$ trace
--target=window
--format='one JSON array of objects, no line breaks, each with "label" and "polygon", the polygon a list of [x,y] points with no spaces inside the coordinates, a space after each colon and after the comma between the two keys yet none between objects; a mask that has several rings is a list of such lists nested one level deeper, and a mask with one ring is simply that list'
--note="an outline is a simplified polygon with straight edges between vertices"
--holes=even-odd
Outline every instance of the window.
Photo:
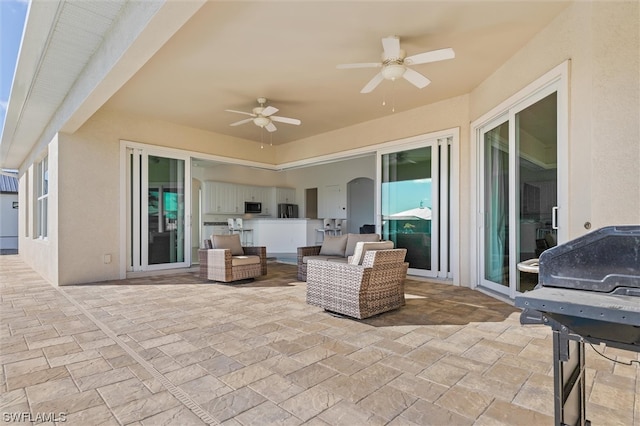
[{"label": "window", "polygon": [[37,238],[46,239],[48,235],[48,226],[47,228],[48,219],[48,157],[46,157],[38,164],[37,171],[37,209],[36,207],[37,215],[36,219],[37,223],[37,232],[36,234]]}]

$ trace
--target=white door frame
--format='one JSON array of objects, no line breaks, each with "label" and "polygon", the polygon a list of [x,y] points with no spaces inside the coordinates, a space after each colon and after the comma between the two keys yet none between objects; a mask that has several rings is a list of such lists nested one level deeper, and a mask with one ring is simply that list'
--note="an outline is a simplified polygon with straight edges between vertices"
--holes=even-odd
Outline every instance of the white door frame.
[{"label": "white door frame", "polygon": [[[434,201],[441,201],[441,194],[448,194],[449,199],[445,202],[439,204],[438,209],[432,217],[432,240],[437,243],[431,245],[432,270],[426,270],[410,268],[409,273],[413,275],[445,279],[452,279],[454,284],[459,285],[459,225],[459,129],[457,128],[403,139],[386,143],[376,150],[376,180],[375,184],[376,232],[382,235],[382,202],[381,197],[382,175],[382,156],[386,154],[430,146],[434,160],[438,158],[438,151],[440,147],[442,164],[437,161],[432,161],[432,196]],[[452,177],[450,182],[439,177],[448,174]],[[443,237],[448,233],[449,239]]]},{"label": "white door frame", "polygon": [[[127,141],[121,141],[120,148],[120,167],[122,171],[120,181],[120,275],[122,279],[126,278],[128,272],[136,272],[183,268],[191,266],[191,166],[191,156],[184,151]],[[147,225],[136,220],[130,221],[130,209],[133,209],[133,217],[148,217],[148,203],[140,203],[140,205],[130,206],[129,200],[132,195],[135,200],[142,200],[142,194],[148,194],[148,158],[151,155],[184,161],[184,249],[184,260],[180,262],[152,265],[148,265],[148,252],[144,248],[148,246],[148,238]],[[134,161],[131,168],[129,161],[129,152],[142,161]]]},{"label": "white door frame", "polygon": [[[569,146],[568,130],[569,110],[569,73],[570,61],[567,60],[542,76],[475,121],[471,123],[472,144],[471,142],[472,185],[475,189],[472,201],[474,208],[472,219],[474,232],[472,246],[477,254],[470,262],[470,276],[476,278],[472,283],[473,288],[480,286],[506,294],[512,299],[517,295],[515,280],[517,268],[516,256],[510,256],[510,284],[507,293],[504,287],[485,282],[483,277],[484,259],[484,228],[485,220],[484,213],[483,138],[484,130],[503,121],[509,121],[509,135],[510,145],[515,139],[514,117],[516,113],[554,92],[557,93],[557,169],[558,176],[557,207],[558,244],[567,241],[569,217],[568,206]],[[515,204],[516,197],[515,178],[515,157],[510,156],[509,165],[511,175],[509,180],[510,216],[509,229],[516,229]],[[510,251],[516,249],[517,233],[511,232],[509,236]]]}]

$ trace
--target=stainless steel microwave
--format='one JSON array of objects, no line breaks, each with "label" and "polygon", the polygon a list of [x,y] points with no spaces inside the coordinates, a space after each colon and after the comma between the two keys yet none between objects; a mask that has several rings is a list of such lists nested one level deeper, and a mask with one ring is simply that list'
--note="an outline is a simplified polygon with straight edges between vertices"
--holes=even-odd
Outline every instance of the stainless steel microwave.
[{"label": "stainless steel microwave", "polygon": [[262,212],[262,203],[260,202],[245,202],[245,207],[244,212],[250,214],[258,214]]}]

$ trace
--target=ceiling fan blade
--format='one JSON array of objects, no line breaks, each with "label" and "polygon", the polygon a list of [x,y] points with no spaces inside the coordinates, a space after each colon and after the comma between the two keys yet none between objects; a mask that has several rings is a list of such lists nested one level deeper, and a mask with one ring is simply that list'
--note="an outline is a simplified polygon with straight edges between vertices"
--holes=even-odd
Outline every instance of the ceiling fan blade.
[{"label": "ceiling fan blade", "polygon": [[366,68],[372,68],[381,67],[383,63],[377,62],[379,63],[358,63],[344,64],[340,64],[335,67],[338,69],[345,69]]},{"label": "ceiling fan blade", "polygon": [[428,63],[433,62],[455,58],[455,52],[450,48],[445,48],[413,55],[408,57],[404,59],[405,64],[412,65]]},{"label": "ceiling fan blade", "polygon": [[378,73],[370,80],[360,92],[361,93],[369,93],[377,87],[384,79],[382,73]]},{"label": "ceiling fan blade", "polygon": [[237,113],[247,115],[254,117],[256,117],[256,115],[255,114],[242,111],[232,110],[227,109],[227,110],[224,111],[228,112]]},{"label": "ceiling fan blade", "polygon": [[229,125],[231,126],[235,126],[250,122],[251,120],[252,122],[253,118],[249,118],[245,119],[235,122]]},{"label": "ceiling fan blade", "polygon": [[385,59],[399,59],[400,55],[400,43],[399,38],[395,36],[387,37],[382,39],[382,43],[384,52]]},{"label": "ceiling fan blade", "polygon": [[265,126],[265,129],[270,132],[273,132],[277,130],[276,126],[272,123],[274,122],[270,122],[269,124]]},{"label": "ceiling fan blade", "polygon": [[407,68],[403,76],[405,79],[414,85],[419,88],[423,88],[427,86],[431,81],[427,78],[421,74],[412,69]]},{"label": "ceiling fan blade", "polygon": [[285,123],[295,125],[300,125],[301,121],[298,119],[276,116],[269,116],[272,121]]},{"label": "ceiling fan blade", "polygon": [[266,107],[265,107],[261,114],[262,116],[267,117],[279,111],[280,110],[272,106],[268,106]]}]

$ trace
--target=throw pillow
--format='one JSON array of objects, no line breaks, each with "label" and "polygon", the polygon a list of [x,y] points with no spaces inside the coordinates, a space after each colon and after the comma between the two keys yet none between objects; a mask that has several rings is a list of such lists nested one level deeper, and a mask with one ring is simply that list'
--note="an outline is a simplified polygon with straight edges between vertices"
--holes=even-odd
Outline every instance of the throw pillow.
[{"label": "throw pillow", "polygon": [[357,234],[349,233],[348,235],[347,244],[345,252],[346,257],[353,255],[355,250],[356,244],[359,242],[375,242],[380,241],[380,236],[377,234]]},{"label": "throw pillow", "polygon": [[214,249],[230,249],[233,256],[245,255],[240,241],[240,234],[233,234],[231,235],[212,235],[212,244]]},{"label": "throw pillow", "polygon": [[333,236],[326,236],[322,244],[321,249],[319,254],[329,256],[338,256],[345,257],[345,250],[347,242],[347,235]]},{"label": "throw pillow", "polygon": [[366,252],[369,251],[376,250],[393,249],[394,245],[393,241],[382,241],[378,242],[357,242],[354,253],[349,262],[350,264],[355,265],[362,265]]}]

